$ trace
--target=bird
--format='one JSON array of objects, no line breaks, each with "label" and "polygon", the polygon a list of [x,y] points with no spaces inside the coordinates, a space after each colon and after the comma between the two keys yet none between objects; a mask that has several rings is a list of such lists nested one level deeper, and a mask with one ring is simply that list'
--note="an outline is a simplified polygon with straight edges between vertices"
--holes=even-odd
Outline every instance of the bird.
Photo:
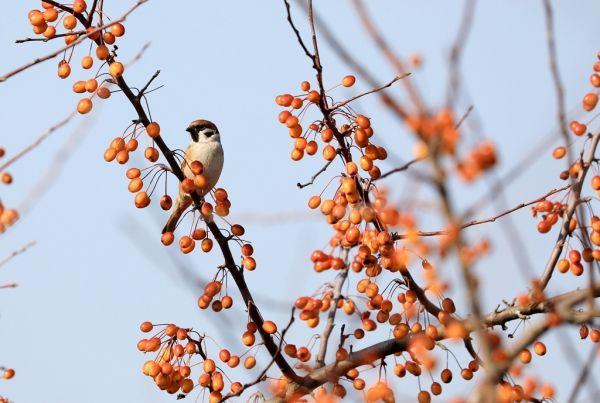
[{"label": "bird", "polygon": [[[191,122],[186,131],[190,134],[191,142],[185,151],[184,156],[185,158],[181,167],[184,174],[187,178],[193,179],[195,175],[189,168],[193,161],[199,161],[203,166],[203,174],[206,178],[208,185],[201,189],[196,189],[199,196],[203,197],[215,186],[219,179],[224,165],[224,153],[221,141],[220,133],[215,124],[210,121],[203,119],[198,119]],[[192,199],[189,194],[180,189],[178,196],[171,210],[171,214],[164,227],[162,233],[171,232],[175,231],[178,221],[182,215],[192,203]]]}]

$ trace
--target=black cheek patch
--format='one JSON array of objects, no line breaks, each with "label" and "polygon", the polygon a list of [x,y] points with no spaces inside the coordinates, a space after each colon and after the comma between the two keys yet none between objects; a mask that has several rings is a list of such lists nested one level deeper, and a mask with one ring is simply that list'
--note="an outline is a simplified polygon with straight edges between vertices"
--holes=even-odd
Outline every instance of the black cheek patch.
[{"label": "black cheek patch", "polygon": [[192,139],[194,142],[198,142],[199,138],[198,132],[196,131],[192,131],[191,134]]}]

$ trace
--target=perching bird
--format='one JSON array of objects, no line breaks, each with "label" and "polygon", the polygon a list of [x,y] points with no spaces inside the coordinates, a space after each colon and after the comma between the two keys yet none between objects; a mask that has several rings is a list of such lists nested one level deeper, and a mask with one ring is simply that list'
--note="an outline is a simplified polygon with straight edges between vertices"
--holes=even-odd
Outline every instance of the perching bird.
[{"label": "perching bird", "polygon": [[[192,141],[185,151],[185,159],[182,165],[183,174],[188,178],[193,179],[194,175],[191,170],[189,165],[194,161],[198,161],[202,163],[203,167],[203,174],[206,178],[207,182],[207,187],[197,191],[202,197],[216,185],[222,171],[224,160],[224,153],[221,143],[220,134],[215,124],[207,120],[201,119],[193,121],[186,130],[190,133]],[[172,208],[170,216],[162,232],[174,232],[180,217],[191,204],[192,200],[191,196],[180,189],[179,194]]]}]

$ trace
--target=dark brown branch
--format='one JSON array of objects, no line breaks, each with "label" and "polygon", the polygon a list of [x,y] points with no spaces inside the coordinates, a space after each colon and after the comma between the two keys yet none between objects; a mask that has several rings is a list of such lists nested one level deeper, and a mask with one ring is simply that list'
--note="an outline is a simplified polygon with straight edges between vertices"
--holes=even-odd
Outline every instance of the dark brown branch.
[{"label": "dark brown branch", "polygon": [[91,25],[95,14],[98,3],[98,0],[93,0],[93,2],[89,12],[87,21],[88,25]]},{"label": "dark brown branch", "polygon": [[143,88],[139,91],[138,96],[137,94],[138,99],[141,99],[146,91],[154,80],[157,78],[161,71],[159,70],[158,69],[148,81]]},{"label": "dark brown branch", "polygon": [[74,35],[82,35],[86,34],[86,30],[81,30],[83,31],[69,32],[64,33],[60,34],[57,34],[50,38],[41,37],[31,38],[27,38],[19,39],[15,40],[15,43],[18,44],[29,42],[48,42],[58,38]]}]

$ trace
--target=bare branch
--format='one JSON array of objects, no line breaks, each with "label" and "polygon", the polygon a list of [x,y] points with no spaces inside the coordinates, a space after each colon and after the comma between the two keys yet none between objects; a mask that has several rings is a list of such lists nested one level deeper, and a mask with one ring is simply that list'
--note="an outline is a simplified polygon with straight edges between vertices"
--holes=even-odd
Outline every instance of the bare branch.
[{"label": "bare branch", "polygon": [[111,22],[105,25],[91,29],[84,34],[79,36],[77,40],[64,47],[57,50],[45,56],[36,59],[11,71],[0,77],[0,83],[4,82],[10,78],[38,64],[54,58],[67,50],[76,46],[82,42],[87,38],[111,26],[124,21],[127,17],[130,14],[137,8],[150,0],[139,0],[124,14],[119,18],[111,21]]},{"label": "bare branch", "polygon": [[425,159],[426,157],[422,158],[416,158],[410,161],[399,167],[393,169],[381,175],[377,180],[380,180],[393,174],[396,173],[404,171],[408,169],[414,164]]},{"label": "bare branch", "polygon": [[[498,214],[488,218],[476,220],[474,220],[461,224],[454,229],[456,230],[462,230],[472,226],[479,225],[496,221],[496,220],[523,208],[544,200],[548,197],[565,190],[571,188],[571,185],[567,185],[560,188],[554,189],[539,197],[528,202],[521,203],[516,206]],[[420,231],[415,234],[419,236],[436,236],[450,234],[453,230],[439,230],[437,231]],[[396,234],[393,236],[395,240],[406,239],[410,234]]]},{"label": "bare branch", "polygon": [[[298,188],[302,189],[303,188],[312,185],[318,176],[325,172],[335,159],[332,159],[327,162],[324,166],[311,177],[309,181],[303,184],[298,182],[297,184]],[[336,156],[339,152],[339,150],[336,150]]]},{"label": "bare branch", "polygon": [[576,209],[580,202],[580,197],[582,186],[588,171],[595,157],[596,149],[600,140],[600,131],[593,136],[586,156],[582,163],[582,168],[576,181],[573,185],[570,199],[564,216],[563,221],[559,235],[551,254],[550,258],[541,276],[540,281],[541,288],[545,289],[550,280],[557,262],[562,252],[566,238],[570,235],[569,227],[570,221],[575,213]]},{"label": "bare branch", "polygon": [[348,104],[355,100],[367,95],[378,92],[391,86],[398,81],[403,79],[403,78],[407,77],[412,73],[407,73],[396,77],[388,83],[353,97],[345,101],[335,104],[331,108],[331,110],[335,110]]},{"label": "bare branch", "polygon": [[36,244],[36,243],[37,242],[33,241],[27,244],[18,250],[14,251],[6,257],[0,261],[0,267],[4,266],[7,263],[15,257],[25,252],[30,248]]}]

